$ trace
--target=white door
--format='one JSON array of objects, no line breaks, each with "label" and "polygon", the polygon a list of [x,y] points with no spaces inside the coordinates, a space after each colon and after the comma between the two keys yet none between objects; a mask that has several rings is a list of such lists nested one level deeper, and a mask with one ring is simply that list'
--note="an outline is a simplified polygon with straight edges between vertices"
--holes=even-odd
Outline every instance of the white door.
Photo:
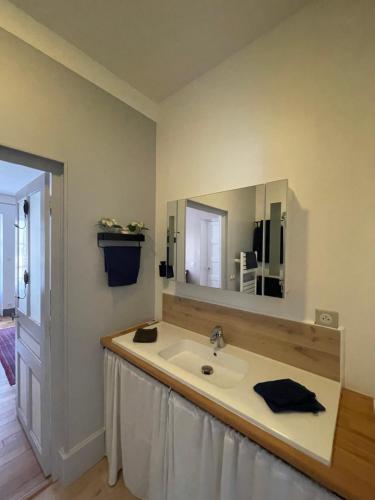
[{"label": "white door", "polygon": [[[17,315],[16,359],[17,403],[17,414],[39,462],[45,474],[50,475],[50,385],[48,375],[50,342],[49,330],[50,318],[50,212],[49,208],[50,194],[50,174],[43,174],[25,187],[17,195],[17,226],[16,230],[17,252]],[[27,215],[23,214],[26,203],[26,209]]]},{"label": "white door", "polygon": [[221,288],[221,221],[219,216],[211,220],[205,220],[201,221],[201,277],[200,284],[206,286],[217,288]]}]

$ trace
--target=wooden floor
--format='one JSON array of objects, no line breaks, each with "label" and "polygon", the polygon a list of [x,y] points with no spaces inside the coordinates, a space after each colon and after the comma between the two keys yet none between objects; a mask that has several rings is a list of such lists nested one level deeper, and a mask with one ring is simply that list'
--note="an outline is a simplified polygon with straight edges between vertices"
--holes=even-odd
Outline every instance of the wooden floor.
[{"label": "wooden floor", "polygon": [[102,500],[106,499],[113,500],[137,500],[124,485],[122,478],[121,476],[114,488],[107,485],[107,461],[104,459],[69,486],[64,488],[61,484],[55,483],[34,497],[35,500],[87,500],[91,499]]},{"label": "wooden floor", "polygon": [[4,328],[8,328],[14,326],[15,324],[14,320],[13,320],[9,317],[4,317],[0,316],[0,329]]},{"label": "wooden floor", "polygon": [[[16,386],[10,387],[2,366],[0,362],[0,500],[16,500],[27,499],[32,494],[41,488],[50,483],[50,481],[46,480],[32,451],[28,441],[16,417]],[[12,326],[14,323],[8,318],[0,318],[0,329]]]}]

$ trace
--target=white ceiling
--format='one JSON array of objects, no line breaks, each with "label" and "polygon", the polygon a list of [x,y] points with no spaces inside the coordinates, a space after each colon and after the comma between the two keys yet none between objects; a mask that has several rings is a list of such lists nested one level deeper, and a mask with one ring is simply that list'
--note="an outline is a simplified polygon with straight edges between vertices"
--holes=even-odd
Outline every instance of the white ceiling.
[{"label": "white ceiling", "polygon": [[311,0],[11,0],[15,5],[78,48],[148,97],[159,102],[277,25]]},{"label": "white ceiling", "polygon": [[30,182],[41,175],[43,173],[41,171],[20,165],[6,162],[0,160],[0,194],[15,195],[21,189]]}]

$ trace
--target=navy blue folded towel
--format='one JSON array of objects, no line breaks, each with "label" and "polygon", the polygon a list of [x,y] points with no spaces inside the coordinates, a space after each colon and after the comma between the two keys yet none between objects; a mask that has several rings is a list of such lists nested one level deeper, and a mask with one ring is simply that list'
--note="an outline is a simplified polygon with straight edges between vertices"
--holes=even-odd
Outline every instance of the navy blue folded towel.
[{"label": "navy blue folded towel", "polygon": [[259,383],[254,386],[254,390],[263,398],[272,411],[276,413],[287,412],[308,412],[317,413],[321,411],[325,411],[325,407],[319,403],[315,394],[302,385],[290,379],[281,379],[277,380]]},{"label": "navy blue folded towel", "polygon": [[133,342],[138,343],[149,343],[156,342],[157,338],[157,327],[155,327],[151,329],[145,329],[141,328],[137,329],[137,330],[133,338]]},{"label": "navy blue folded towel", "polygon": [[108,275],[108,285],[112,287],[130,285],[136,283],[137,281],[140,265],[140,260],[141,248],[134,246],[109,246],[104,247],[105,269]]}]

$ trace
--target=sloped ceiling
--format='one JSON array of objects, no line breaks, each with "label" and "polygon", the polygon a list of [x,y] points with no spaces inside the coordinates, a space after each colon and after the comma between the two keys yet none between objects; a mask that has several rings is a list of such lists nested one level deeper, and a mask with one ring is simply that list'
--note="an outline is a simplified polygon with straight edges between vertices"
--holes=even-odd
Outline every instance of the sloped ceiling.
[{"label": "sloped ceiling", "polygon": [[293,14],[311,0],[104,0],[11,0],[14,4],[38,21],[71,43],[152,100],[159,102],[271,29]]}]

